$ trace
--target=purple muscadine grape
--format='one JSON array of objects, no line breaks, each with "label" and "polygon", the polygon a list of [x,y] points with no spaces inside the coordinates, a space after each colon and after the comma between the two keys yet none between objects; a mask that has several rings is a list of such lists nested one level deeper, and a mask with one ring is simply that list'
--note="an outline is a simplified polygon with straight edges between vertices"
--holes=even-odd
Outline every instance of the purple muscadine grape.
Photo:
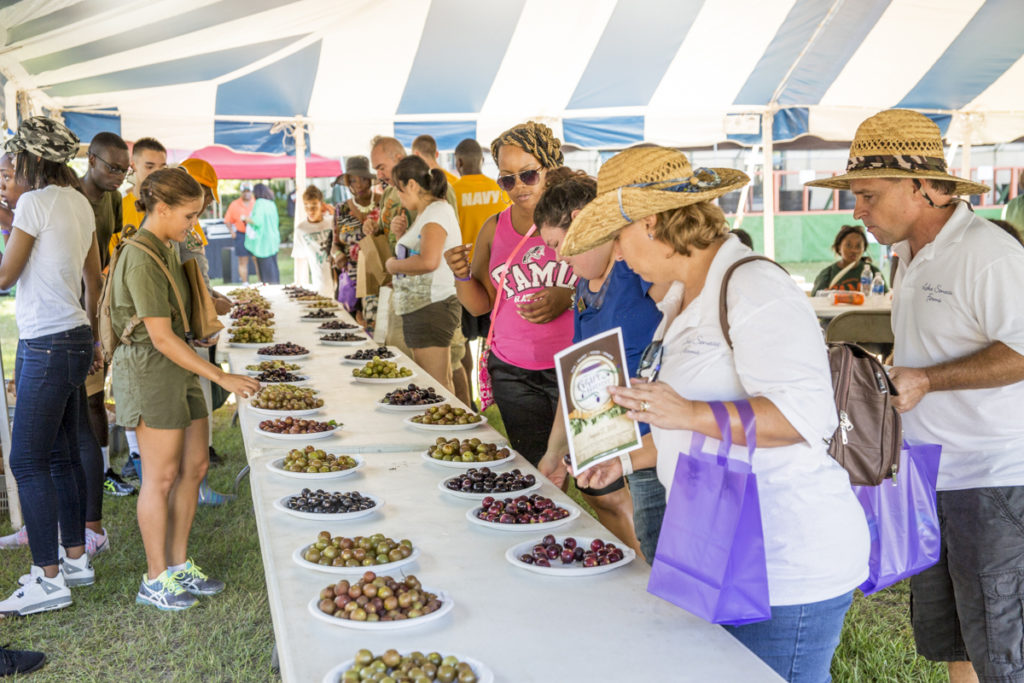
[{"label": "purple muscadine grape", "polygon": [[590,543],[591,550],[595,551],[595,552],[602,548],[606,544],[600,539],[595,539]]}]

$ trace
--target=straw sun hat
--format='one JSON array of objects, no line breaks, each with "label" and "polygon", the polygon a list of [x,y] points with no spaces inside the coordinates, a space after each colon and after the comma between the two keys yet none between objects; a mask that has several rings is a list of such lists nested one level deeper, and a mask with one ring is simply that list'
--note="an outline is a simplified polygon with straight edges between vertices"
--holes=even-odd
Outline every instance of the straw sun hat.
[{"label": "straw sun hat", "polygon": [[570,226],[560,251],[569,256],[584,252],[612,239],[621,228],[640,219],[672,209],[707,201],[743,187],[750,180],[742,171],[724,168],[692,168],[685,154],[674,149],[652,146],[624,150],[607,161],[598,172],[598,196],[580,212]]},{"label": "straw sun hat", "polygon": [[804,183],[809,186],[837,189],[849,189],[851,180],[872,178],[948,180],[957,183],[953,195],[985,194],[991,189],[982,184],[959,178],[948,173],[944,156],[941,132],[936,124],[923,114],[908,110],[894,109],[881,112],[865,120],[858,128],[851,146],[845,175]]}]

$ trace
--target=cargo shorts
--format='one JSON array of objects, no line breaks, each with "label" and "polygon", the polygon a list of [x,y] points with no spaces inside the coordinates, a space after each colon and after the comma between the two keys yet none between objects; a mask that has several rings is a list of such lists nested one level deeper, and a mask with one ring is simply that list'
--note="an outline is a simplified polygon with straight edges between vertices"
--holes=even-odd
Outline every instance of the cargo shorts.
[{"label": "cargo shorts", "polygon": [[941,551],[939,563],[911,578],[911,617],[917,651],[931,661],[971,661],[981,682],[1024,682],[1024,486],[982,488],[937,492],[937,505],[941,535]]}]

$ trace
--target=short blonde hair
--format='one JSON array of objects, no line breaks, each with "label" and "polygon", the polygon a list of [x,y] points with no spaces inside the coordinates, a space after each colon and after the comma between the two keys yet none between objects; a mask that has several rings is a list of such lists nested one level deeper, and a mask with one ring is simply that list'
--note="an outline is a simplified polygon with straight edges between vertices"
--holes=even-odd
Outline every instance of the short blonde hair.
[{"label": "short blonde hair", "polygon": [[699,203],[683,206],[656,214],[656,222],[654,226],[654,236],[672,247],[678,253],[688,257],[691,248],[704,249],[708,247],[717,239],[728,233],[729,229],[724,213],[718,206],[710,202],[699,202]]}]

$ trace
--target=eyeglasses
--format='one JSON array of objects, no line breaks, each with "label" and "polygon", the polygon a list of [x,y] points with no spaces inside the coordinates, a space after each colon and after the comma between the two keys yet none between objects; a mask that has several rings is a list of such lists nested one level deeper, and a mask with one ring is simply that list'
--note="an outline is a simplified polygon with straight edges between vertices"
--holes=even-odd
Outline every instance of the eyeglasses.
[{"label": "eyeglasses", "polygon": [[498,185],[503,191],[510,192],[514,187],[518,178],[524,185],[530,186],[535,185],[540,181],[540,169],[529,169],[518,173],[500,176],[495,179]]},{"label": "eyeglasses", "polygon": [[656,382],[661,368],[664,349],[662,340],[653,340],[644,350],[638,365],[637,376],[650,382]]},{"label": "eyeglasses", "polygon": [[107,161],[97,154],[92,154],[103,163],[109,172],[118,175],[126,175],[130,169],[114,165]]}]

